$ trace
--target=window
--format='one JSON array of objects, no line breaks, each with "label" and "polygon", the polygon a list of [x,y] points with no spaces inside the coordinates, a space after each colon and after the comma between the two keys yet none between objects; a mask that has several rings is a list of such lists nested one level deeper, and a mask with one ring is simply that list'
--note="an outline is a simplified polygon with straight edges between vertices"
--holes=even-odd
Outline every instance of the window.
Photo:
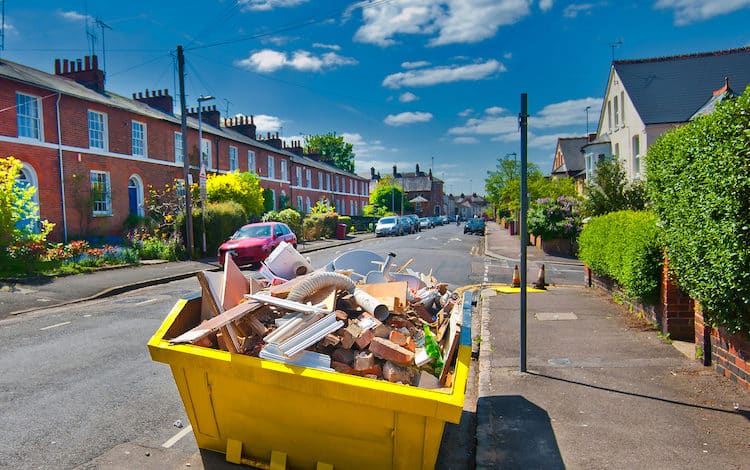
[{"label": "window", "polygon": [[229,171],[235,171],[239,169],[238,156],[238,151],[237,147],[231,146],[229,146]]},{"label": "window", "polygon": [[184,179],[175,179],[176,187],[176,192],[178,197],[179,211],[184,213],[185,208],[184,203],[185,205],[185,183]]},{"label": "window", "polygon": [[109,172],[91,171],[90,175],[91,179],[91,196],[93,209],[92,214],[95,216],[108,216],[112,215],[111,206],[110,179]]},{"label": "window", "polygon": [[305,212],[309,214],[311,211],[311,201],[309,197],[306,197],[306,208]]},{"label": "window", "polygon": [[255,152],[251,150],[247,150],[248,167],[248,171],[253,172],[257,171],[256,170]]},{"label": "window", "polygon": [[331,189],[331,176],[330,174],[326,174],[326,190],[330,191]]},{"label": "window", "polygon": [[89,143],[89,147],[98,149],[107,150],[107,122],[106,115],[95,111],[89,110],[88,113],[88,123]]},{"label": "window", "polygon": [[[275,177],[274,157],[269,155],[267,158],[268,166],[268,177],[272,179],[276,178]],[[274,210],[275,208],[275,202],[274,204]]]},{"label": "window", "polygon": [[18,136],[38,140],[42,140],[42,124],[40,108],[41,108],[41,100],[36,97],[20,93],[16,93],[16,108],[17,118]]},{"label": "window", "polygon": [[611,110],[612,112],[611,105],[611,101],[608,101],[607,104],[607,113],[608,127],[611,132],[612,126],[612,119]]},{"label": "window", "polygon": [[620,147],[619,143],[614,145],[614,155],[615,157],[619,157],[620,153]]},{"label": "window", "polygon": [[355,203],[352,199],[350,202],[350,214],[348,215],[355,215]]},{"label": "window", "polygon": [[625,124],[625,107],[624,90],[620,95],[620,99],[621,119],[624,126]]},{"label": "window", "polygon": [[303,209],[303,201],[302,196],[297,196],[297,200],[296,209],[302,211]]},{"label": "window", "polygon": [[635,177],[640,177],[640,147],[639,136],[635,135],[632,139],[633,164],[633,170]]},{"label": "window", "polygon": [[614,112],[614,122],[615,128],[619,128],[619,113],[618,102],[618,98],[616,95],[614,98],[614,106],[613,104]]},{"label": "window", "polygon": [[[272,210],[277,210],[277,207],[276,194],[275,190],[271,189],[271,194]],[[274,158],[269,156],[268,158],[272,160]],[[271,165],[270,168],[273,168]]]},{"label": "window", "polygon": [[340,192],[340,177],[337,175],[335,178],[335,190],[336,192]]},{"label": "window", "polygon": [[174,132],[174,157],[176,163],[183,163],[184,161],[182,135],[180,132]]},{"label": "window", "polygon": [[298,186],[302,186],[302,168],[300,167],[296,167],[296,185]]},{"label": "window", "polygon": [[284,235],[284,231],[281,225],[275,225],[274,228],[274,235],[275,237],[279,237]]},{"label": "window", "polygon": [[209,169],[212,168],[212,150],[211,141],[208,139],[202,138],[202,155],[203,159],[202,161],[204,166]]},{"label": "window", "polygon": [[319,171],[318,174],[318,189],[323,189],[323,176],[322,172]]},{"label": "window", "polygon": [[287,167],[288,162],[285,160],[281,160],[281,179],[285,181],[287,181],[288,180]]},{"label": "window", "polygon": [[132,144],[132,155],[135,156],[146,157],[146,125],[143,123],[135,121],[132,121],[132,136],[131,140]]},{"label": "window", "polygon": [[306,186],[309,188],[313,187],[312,186],[312,176],[311,171],[310,169],[306,169]]},{"label": "window", "polygon": [[350,183],[349,186],[350,187],[349,191],[350,193],[354,193],[354,182],[355,181],[351,180],[348,182]]}]

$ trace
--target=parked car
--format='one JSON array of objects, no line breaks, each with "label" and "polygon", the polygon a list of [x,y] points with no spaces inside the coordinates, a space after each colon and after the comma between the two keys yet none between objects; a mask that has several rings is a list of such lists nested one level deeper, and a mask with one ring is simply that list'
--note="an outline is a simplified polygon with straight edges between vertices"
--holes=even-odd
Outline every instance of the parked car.
[{"label": "parked car", "polygon": [[406,218],[411,221],[411,223],[414,228],[412,232],[412,233],[419,232],[421,229],[419,221],[419,216],[415,214],[409,214],[404,216],[404,218]]},{"label": "parked car", "polygon": [[485,235],[485,220],[482,218],[473,218],[468,220],[464,226],[464,234],[469,233]]},{"label": "parked car", "polygon": [[400,217],[400,221],[402,225],[404,234],[408,234],[415,233],[416,231],[412,220],[404,216],[405,217]]},{"label": "parked car", "polygon": [[402,235],[404,232],[403,226],[399,216],[388,216],[381,218],[377,221],[375,230],[376,236],[386,236],[390,235],[397,236]]},{"label": "parked car", "polygon": [[249,265],[254,263],[258,263],[266,259],[271,252],[283,241],[290,244],[296,248],[297,244],[296,236],[285,223],[277,222],[263,222],[244,225],[219,247],[218,252],[219,264],[223,267],[226,253],[230,253],[234,262],[239,266]]},{"label": "parked car", "polygon": [[431,217],[423,217],[419,219],[420,230],[421,229],[427,229],[432,228],[434,227],[434,223]]}]

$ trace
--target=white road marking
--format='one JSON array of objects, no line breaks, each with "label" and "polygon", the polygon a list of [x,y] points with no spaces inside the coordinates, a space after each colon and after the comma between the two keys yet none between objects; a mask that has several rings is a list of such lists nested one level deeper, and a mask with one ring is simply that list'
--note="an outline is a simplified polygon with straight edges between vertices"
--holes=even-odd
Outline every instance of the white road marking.
[{"label": "white road marking", "polygon": [[65,322],[63,322],[52,325],[50,325],[46,327],[40,328],[40,331],[46,330],[62,326],[72,323],[69,321]]},{"label": "white road marking", "polygon": [[192,427],[193,426],[189,425],[183,429],[164,443],[162,447],[166,448],[170,448],[181,439],[191,432],[192,432]]},{"label": "white road marking", "polygon": [[147,299],[149,300],[142,301],[134,304],[134,306],[139,306],[148,304],[153,303],[158,301],[158,299]]}]

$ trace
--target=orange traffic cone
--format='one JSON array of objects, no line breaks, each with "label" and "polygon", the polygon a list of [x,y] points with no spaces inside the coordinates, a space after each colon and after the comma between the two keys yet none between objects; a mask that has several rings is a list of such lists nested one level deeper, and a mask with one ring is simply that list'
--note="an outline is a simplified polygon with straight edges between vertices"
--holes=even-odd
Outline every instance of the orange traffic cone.
[{"label": "orange traffic cone", "polygon": [[537,280],[536,281],[533,285],[533,287],[537,289],[546,290],[545,272],[545,268],[543,264],[540,267]]},{"label": "orange traffic cone", "polygon": [[515,265],[513,273],[512,284],[511,282],[511,287],[516,288],[520,288],[520,282],[521,284],[520,277],[519,269],[518,265]]}]

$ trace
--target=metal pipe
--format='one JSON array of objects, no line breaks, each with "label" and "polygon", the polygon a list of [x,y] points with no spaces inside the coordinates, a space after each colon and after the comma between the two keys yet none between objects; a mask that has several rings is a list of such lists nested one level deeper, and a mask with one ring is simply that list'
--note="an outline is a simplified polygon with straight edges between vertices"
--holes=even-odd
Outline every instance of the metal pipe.
[{"label": "metal pipe", "polygon": [[528,242],[527,223],[528,201],[527,178],[527,154],[528,112],[527,93],[521,93],[521,111],[519,116],[519,120],[521,131],[521,183],[520,192],[521,206],[520,229],[520,257],[521,269],[520,276],[521,280],[520,293],[520,372],[527,372],[527,291],[526,287],[527,283],[527,248]]},{"label": "metal pipe", "polygon": [[59,105],[61,97],[61,93],[57,92],[56,109],[56,120],[58,144],[58,155],[60,175],[61,200],[62,206],[63,234],[63,239],[66,244],[68,240],[67,218],[66,213],[65,193],[64,174],[61,131],[60,114],[60,110]]}]

